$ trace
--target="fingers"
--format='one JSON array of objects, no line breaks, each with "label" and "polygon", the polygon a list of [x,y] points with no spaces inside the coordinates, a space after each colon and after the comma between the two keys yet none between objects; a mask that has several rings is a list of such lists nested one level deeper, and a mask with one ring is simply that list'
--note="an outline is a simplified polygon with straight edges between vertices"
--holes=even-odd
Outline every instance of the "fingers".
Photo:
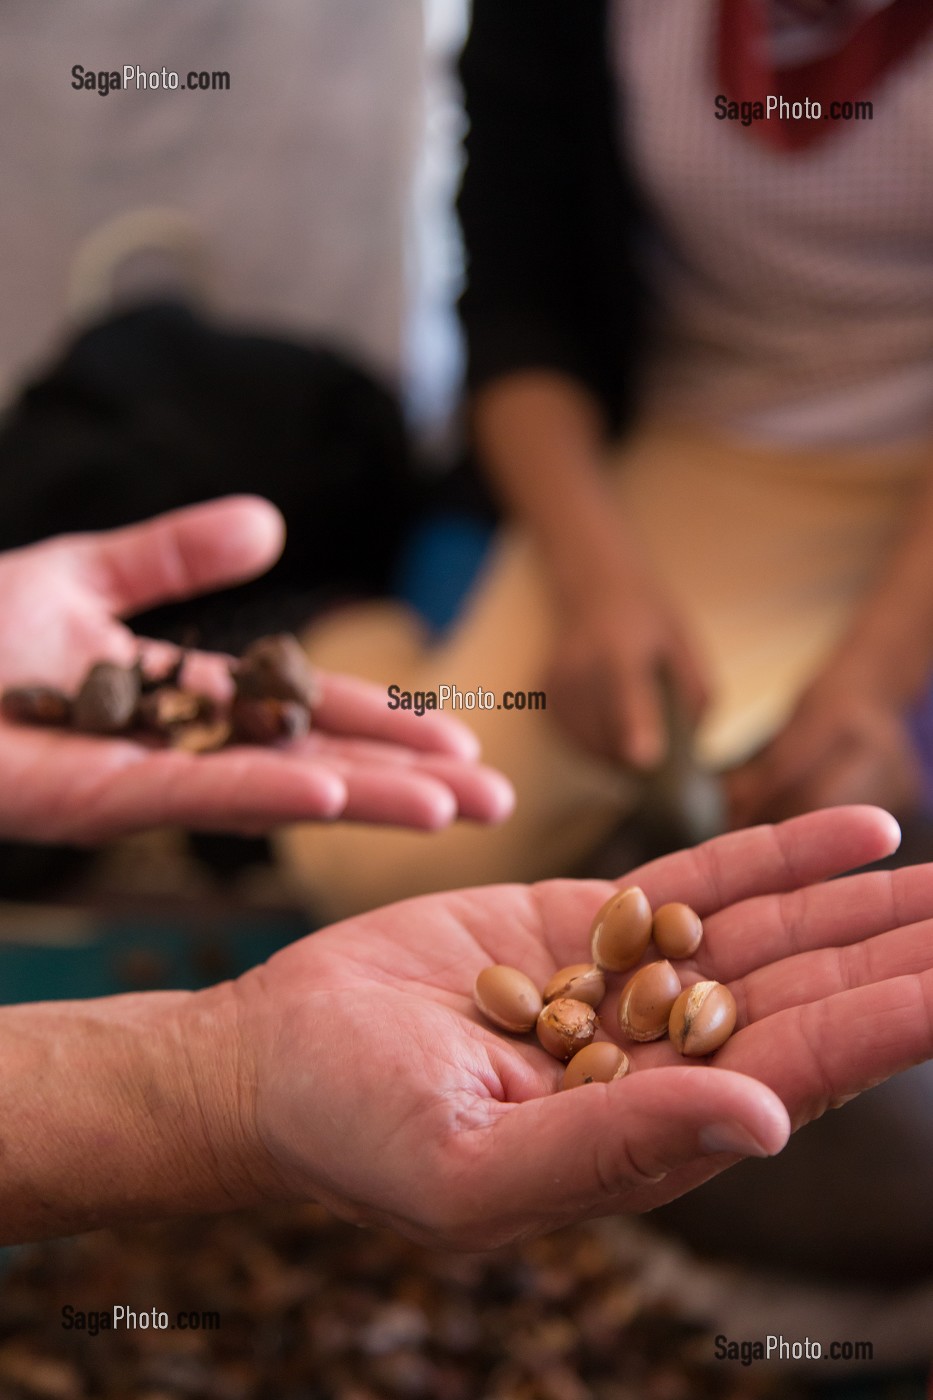
[{"label": "fingers", "polygon": [[321,700],[315,711],[315,724],[332,734],[380,739],[422,752],[446,753],[462,759],[475,759],[479,752],[479,743],[475,735],[464,725],[449,717],[427,713],[419,716],[414,711],[390,710],[386,690],[352,677],[321,672]]},{"label": "fingers", "polygon": [[928,918],[933,912],[933,864],[904,868],[891,872],[872,872],[772,897],[747,900],[709,922],[698,964],[721,980],[731,982],[782,959],[820,948],[840,948]]},{"label": "fingers", "polygon": [[826,734],[821,729],[818,733],[802,719],[797,719],[777,735],[774,740],[745,763],[725,777],[732,826],[739,827],[764,820],[773,815],[782,796],[791,793],[812,774],[813,769],[819,760],[827,761]]},{"label": "fingers", "polygon": [[671,749],[691,748],[694,729],[709,700],[709,692],[692,650],[674,629],[670,634],[660,638],[656,649],[639,668],[620,676],[618,689],[621,716],[628,749],[626,756],[637,766],[649,769],[659,766]]},{"label": "fingers", "polygon": [[761,753],[726,777],[726,786],[733,827],[766,820],[774,820],[817,807],[864,801],[880,803],[902,813],[910,811],[918,799],[918,763],[904,718],[892,710],[867,706],[854,699],[846,707],[820,708],[813,704],[803,707],[784,729]]},{"label": "fingers", "polygon": [[584,1216],[651,1208],[674,1198],[744,1156],[767,1156],[781,1150],[791,1130],[900,1071],[933,1057],[933,969],[842,992],[814,1003],[784,1010],[740,1031],[717,1054],[715,1067],[640,1068],[620,1083],[584,1087],[500,1107],[491,1129],[484,1129],[483,1177],[495,1218],[488,1223],[503,1241],[514,1236],[517,1221],[524,1232],[549,1228]]},{"label": "fingers", "polygon": [[328,766],[341,776],[347,787],[347,800],[341,815],[343,819],[380,824],[390,823],[428,830],[440,829],[457,818],[486,823],[499,823],[509,816],[514,805],[514,794],[509,782],[494,770],[452,759],[416,759],[408,764],[346,760],[328,757]]},{"label": "fingers", "polygon": [[265,571],[278,557],[284,541],[284,521],[273,505],[257,496],[230,497],[170,512],[149,521],[116,530],[84,537],[82,544],[89,577],[114,614],[129,616],[152,605],[244,581]]},{"label": "fingers", "polygon": [[663,761],[667,748],[667,738],[662,688],[658,673],[653,667],[645,667],[631,672],[620,680],[616,688],[616,709],[615,720],[621,757],[639,769],[649,770],[656,767]]},{"label": "fingers", "polygon": [[877,742],[883,737],[877,732],[861,743],[855,735],[821,761],[794,787],[783,786],[768,802],[767,817],[774,818],[821,807],[857,802],[874,802],[901,816],[909,815],[916,808],[921,796],[921,764],[906,736],[896,733],[893,726],[884,743]]},{"label": "fingers", "polygon": [[[393,802],[400,802],[406,792],[419,790],[444,793],[444,803],[429,820],[406,820],[405,825],[423,826],[432,829],[458,818],[496,825],[507,819],[514,807],[514,791],[507,779],[493,769],[479,765],[466,765],[457,760],[423,759],[401,773],[397,768],[337,767],[348,786],[348,799],[343,816],[358,821],[399,821],[398,816],[393,814]],[[450,816],[444,815],[452,801]]]},{"label": "fingers", "polygon": [[[314,713],[314,727],[308,738],[288,751],[288,758],[339,778],[345,795],[341,808],[319,813],[325,819],[338,815],[347,820],[436,830],[459,818],[486,823],[501,823],[513,812],[515,797],[510,781],[495,770],[473,762],[479,750],[476,738],[466,727],[445,717],[386,712],[384,690],[351,677],[320,673],[322,698]],[[229,658],[194,651],[186,657],[186,683],[221,700],[230,694]],[[147,642],[146,661],[155,668],[171,654],[171,649],[159,650],[160,644]],[[305,821],[316,814],[310,813],[296,818]],[[336,733],[347,734],[346,740],[333,737]]]},{"label": "fingers", "polygon": [[698,723],[711,698],[711,693],[705,677],[695,660],[691,649],[681,640],[677,639],[665,664],[669,667],[675,691],[682,702],[687,716],[694,726]]},{"label": "fingers", "polygon": [[347,786],[340,776],[322,765],[306,765],[281,752],[240,747],[214,754],[193,755],[177,751],[147,752],[128,742],[112,741],[122,764],[110,763],[108,771],[91,787],[87,784],[93,770],[82,764],[82,781],[71,794],[76,835],[82,842],[103,840],[119,834],[170,823],[198,830],[257,834],[283,823],[312,820],[333,820],[343,812],[347,799]]},{"label": "fingers", "polygon": [[488,1133],[483,1172],[486,1196],[503,1222],[521,1220],[537,1229],[551,1228],[567,1220],[645,1207],[671,1198],[662,1185],[667,1175],[695,1167],[698,1180],[708,1177],[739,1156],[771,1156],[785,1145],[790,1129],[787,1113],[776,1094],[744,1075],[699,1067],[644,1070],[611,1085],[588,1085],[505,1107]]},{"label": "fingers", "polygon": [[672,900],[689,903],[703,918],[729,905],[754,896],[794,889],[885,857],[897,849],[901,836],[896,822],[887,812],[875,807],[841,807],[809,813],[777,826],[764,826],[737,831],[652,862],[629,873],[619,882],[621,886],[641,885],[653,906]]},{"label": "fingers", "polygon": [[739,1024],[752,1024],[798,1005],[807,1004],[844,991],[926,971],[933,957],[933,921],[927,920],[836,948],[826,947],[784,959],[769,967],[763,967],[730,984],[739,1008]]},{"label": "fingers", "polygon": [[768,1085],[786,1103],[795,1128],[890,1076],[933,1057],[933,970],[929,969],[837,993],[828,998],[781,1011],[738,1032],[717,1055],[717,1067],[739,1070]]},{"label": "fingers", "polygon": [[129,741],[86,740],[81,736],[53,736],[60,742],[44,762],[47,782],[33,785],[33,805],[43,810],[38,829],[54,824],[45,839],[99,841],[119,834],[168,823],[193,829],[256,834],[293,822],[346,820],[397,825],[433,832],[460,817],[484,822],[501,820],[511,807],[511,788],[492,770],[464,765],[455,760],[437,761],[433,768],[318,759],[295,752],[240,746],[209,754],[146,750]]}]

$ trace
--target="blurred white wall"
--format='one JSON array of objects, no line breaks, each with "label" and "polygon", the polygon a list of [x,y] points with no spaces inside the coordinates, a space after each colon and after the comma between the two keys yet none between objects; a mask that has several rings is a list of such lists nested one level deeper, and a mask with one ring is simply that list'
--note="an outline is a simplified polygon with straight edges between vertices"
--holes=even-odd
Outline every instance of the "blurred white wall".
[{"label": "blurred white wall", "polygon": [[[0,12],[2,217],[0,221],[0,385],[8,387],[20,380],[53,349],[62,331],[70,269],[78,244],[104,222],[136,206],[167,205],[187,211],[198,221],[208,241],[218,310],[250,323],[330,336],[395,376],[423,336],[405,330],[406,285],[412,284],[419,306],[436,305],[449,257],[434,235],[411,237],[410,178],[424,126],[424,82],[449,40],[462,0],[426,0],[430,42],[425,62],[423,0],[37,0],[5,0]],[[107,96],[72,89],[71,67],[78,62],[93,70],[124,67],[229,70],[230,92],[120,91]],[[422,161],[419,188],[439,188],[434,155]],[[438,203],[419,194],[419,214]]]},{"label": "blurred white wall", "polygon": [[454,65],[465,38],[468,21],[468,0],[424,0],[425,36],[425,99],[423,111],[423,136],[413,184],[409,263],[410,306],[406,326],[406,353],[408,400],[414,424],[438,447],[447,438],[463,375],[463,350],[454,306],[461,287],[464,267],[461,241],[453,207],[461,173],[464,120]]}]

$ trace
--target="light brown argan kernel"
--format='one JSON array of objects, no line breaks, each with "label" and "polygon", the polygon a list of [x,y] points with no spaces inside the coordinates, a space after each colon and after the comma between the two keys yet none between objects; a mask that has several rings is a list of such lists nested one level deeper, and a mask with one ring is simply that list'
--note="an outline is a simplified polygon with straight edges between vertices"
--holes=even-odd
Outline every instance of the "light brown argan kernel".
[{"label": "light brown argan kernel", "polygon": [[592,1041],[598,1028],[599,1021],[594,1008],[583,1002],[567,997],[556,999],[544,1006],[537,1019],[536,1032],[541,1046],[556,1058],[566,1062],[581,1049]]},{"label": "light brown argan kernel", "polygon": [[582,1001],[596,1008],[605,996],[606,985],[603,973],[594,963],[578,963],[562,968],[551,977],[543,989],[543,999],[545,1003],[560,997],[568,997]]},{"label": "light brown argan kernel", "polygon": [[618,1010],[618,1024],[623,1035],[630,1039],[641,1042],[661,1038],[667,1031],[671,1010],[681,991],[678,975],[670,962],[664,960],[650,963],[641,969],[626,983],[620,998]]},{"label": "light brown argan kernel", "polygon": [[561,1085],[562,1089],[577,1087],[586,1083],[596,1082],[607,1083],[624,1077],[631,1069],[629,1057],[622,1049],[610,1041],[594,1041],[575,1054],[566,1066]]},{"label": "light brown argan kernel", "polygon": [[699,916],[690,906],[679,902],[671,902],[659,907],[654,913],[652,928],[653,941],[660,954],[665,958],[684,959],[692,956],[699,948],[703,935],[703,926]]},{"label": "light brown argan kernel", "polygon": [[737,1006],[733,995],[727,987],[715,981],[701,981],[682,991],[672,1007],[669,1022],[670,1039],[680,1054],[691,1056],[702,1056],[710,1054],[724,1044],[734,1030],[737,1013]]},{"label": "light brown argan kernel", "polygon": [[515,1033],[526,1033],[534,1027],[543,1005],[541,994],[533,981],[524,972],[506,965],[492,965],[480,970],[474,986],[474,1001],[486,1019],[502,1029]]}]

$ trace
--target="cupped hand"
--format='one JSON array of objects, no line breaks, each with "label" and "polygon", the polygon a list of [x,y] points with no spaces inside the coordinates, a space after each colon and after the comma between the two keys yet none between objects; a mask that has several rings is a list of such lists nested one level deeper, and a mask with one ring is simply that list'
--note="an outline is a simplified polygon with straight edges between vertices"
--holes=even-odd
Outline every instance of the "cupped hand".
[{"label": "cupped hand", "polygon": [[830,671],[805,692],[785,725],[767,745],[746,762],[725,775],[725,787],[732,827],[782,820],[807,811],[849,803],[877,803],[905,818],[915,810],[921,794],[921,766],[903,709]]},{"label": "cupped hand", "polygon": [[[444,717],[391,713],[379,689],[348,677],[322,676],[322,697],[312,736],[284,751],[235,746],[210,755],[151,749],[127,738],[102,738],[0,722],[0,835],[29,840],[90,843],[149,826],[178,823],[192,828],[257,833],[283,822],[342,818],[437,829],[459,816],[485,821],[502,819],[511,811],[512,792],[504,777],[476,764],[477,743],[466,728]],[[140,652],[154,673],[171,661],[175,650],[161,643],[141,642],[118,620],[156,604],[244,581],[268,569],[281,550],[285,530],[279,512],[260,498],[235,497],[180,510],[134,526],[103,533],[65,536],[0,556],[0,687],[43,682],[73,692],[90,663],[104,659],[130,664]],[[192,685],[219,695],[230,689],[228,658],[199,652],[190,659]]]},{"label": "cupped hand", "polygon": [[[516,965],[542,985],[558,967],[587,959],[590,919],[615,886],[595,881],[492,887],[411,900],[325,930],[285,949],[228,990],[236,1016],[237,1107],[225,1117],[244,1131],[253,1179],[264,1196],[315,1197],[349,1220],[387,1224],[419,1240],[468,1249],[491,1247],[585,1217],[649,1209],[676,1198],[745,1156],[776,1154],[791,1131],[845,1099],[933,1053],[933,866],[813,883],[889,854],[899,839],[894,820],[878,809],[850,808],[812,814],[779,826],[734,833],[636,870],[620,884],[640,883],[654,906],[676,898],[691,903],[705,919],[705,938],[697,957],[679,965],[684,983],[712,977],[730,984],[740,1009],[737,1032],[710,1061],[684,1062],[667,1041],[628,1047],[634,1067],[627,1079],[557,1092],[563,1069],[529,1037],[510,1037],[484,1025],[471,1000],[478,970],[493,961]],[[619,978],[601,1007],[602,1033],[612,1037]]]}]

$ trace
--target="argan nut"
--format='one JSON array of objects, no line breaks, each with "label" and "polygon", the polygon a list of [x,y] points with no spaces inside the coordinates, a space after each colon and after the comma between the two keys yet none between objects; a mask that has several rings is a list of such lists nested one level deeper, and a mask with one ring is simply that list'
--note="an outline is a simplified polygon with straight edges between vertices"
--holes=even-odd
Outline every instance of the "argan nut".
[{"label": "argan nut", "polygon": [[73,704],[72,721],[75,728],[87,733],[112,734],[126,730],[133,722],[140,694],[140,672],[137,666],[127,668],[108,662],[101,662],[92,666],[81,685]]},{"label": "argan nut", "polygon": [[142,726],[162,733],[176,725],[194,722],[202,717],[201,696],[166,685],[142,694],[137,709],[137,720]]},{"label": "argan nut", "polygon": [[618,1010],[618,1022],[621,1032],[629,1039],[640,1042],[658,1039],[667,1032],[671,1011],[681,991],[678,975],[670,962],[663,960],[650,963],[638,971],[625,985],[620,998]]},{"label": "argan nut", "polygon": [[216,719],[198,721],[188,724],[173,726],[169,733],[169,742],[173,748],[192,753],[203,753],[214,752],[222,748],[229,742],[231,734],[231,726],[225,719]]},{"label": "argan nut", "polygon": [[641,888],[633,887],[613,895],[596,914],[591,931],[591,954],[594,962],[601,968],[608,971],[623,972],[636,965],[644,955],[650,938],[652,921],[652,909]]},{"label": "argan nut", "polygon": [[656,947],[663,957],[683,960],[693,955],[698,949],[703,937],[703,927],[699,915],[689,906],[683,903],[673,902],[662,905],[655,911],[652,926],[652,936]]},{"label": "argan nut", "polygon": [[232,736],[234,742],[270,745],[287,743],[302,737],[308,733],[310,724],[309,710],[303,705],[296,702],[272,698],[262,699],[238,696],[234,699],[231,711]]},{"label": "argan nut", "polygon": [[144,672],[141,660],[139,662],[141,694],[144,696],[162,687],[168,687],[176,689],[182,689],[181,679],[185,664],[185,654],[182,650],[169,665],[165,672],[160,675],[152,675]]},{"label": "argan nut", "polygon": [[547,1003],[559,997],[568,997],[582,1001],[596,1008],[605,996],[605,978],[602,972],[595,964],[579,963],[562,968],[551,977],[543,989],[543,1001]]},{"label": "argan nut", "polygon": [[492,965],[480,970],[474,986],[474,1001],[484,1016],[496,1026],[514,1033],[525,1033],[533,1028],[542,1009],[542,998],[537,986],[524,972],[506,965]]},{"label": "argan nut", "polygon": [[611,1041],[594,1041],[575,1054],[564,1071],[561,1088],[566,1089],[593,1082],[607,1083],[624,1077],[630,1071],[630,1061],[628,1055]]},{"label": "argan nut", "polygon": [[701,981],[682,991],[674,1003],[669,1020],[669,1035],[674,1046],[682,1055],[697,1056],[708,1055],[720,1047],[731,1035],[735,1025],[737,1009],[734,997],[727,987],[715,981]]},{"label": "argan nut", "polygon": [[243,654],[234,671],[234,677],[238,694],[259,699],[276,699],[295,702],[311,709],[319,700],[319,686],[315,674],[301,645],[293,635],[286,633],[257,639]]},{"label": "argan nut", "polygon": [[4,718],[14,722],[38,725],[63,726],[69,724],[71,709],[71,700],[63,692],[51,687],[36,685],[10,688],[4,691],[0,705]]},{"label": "argan nut", "polygon": [[571,998],[564,997],[555,999],[543,1007],[537,1019],[536,1034],[543,1048],[556,1058],[566,1062],[593,1040],[600,1022],[593,1007],[584,1002]]}]

